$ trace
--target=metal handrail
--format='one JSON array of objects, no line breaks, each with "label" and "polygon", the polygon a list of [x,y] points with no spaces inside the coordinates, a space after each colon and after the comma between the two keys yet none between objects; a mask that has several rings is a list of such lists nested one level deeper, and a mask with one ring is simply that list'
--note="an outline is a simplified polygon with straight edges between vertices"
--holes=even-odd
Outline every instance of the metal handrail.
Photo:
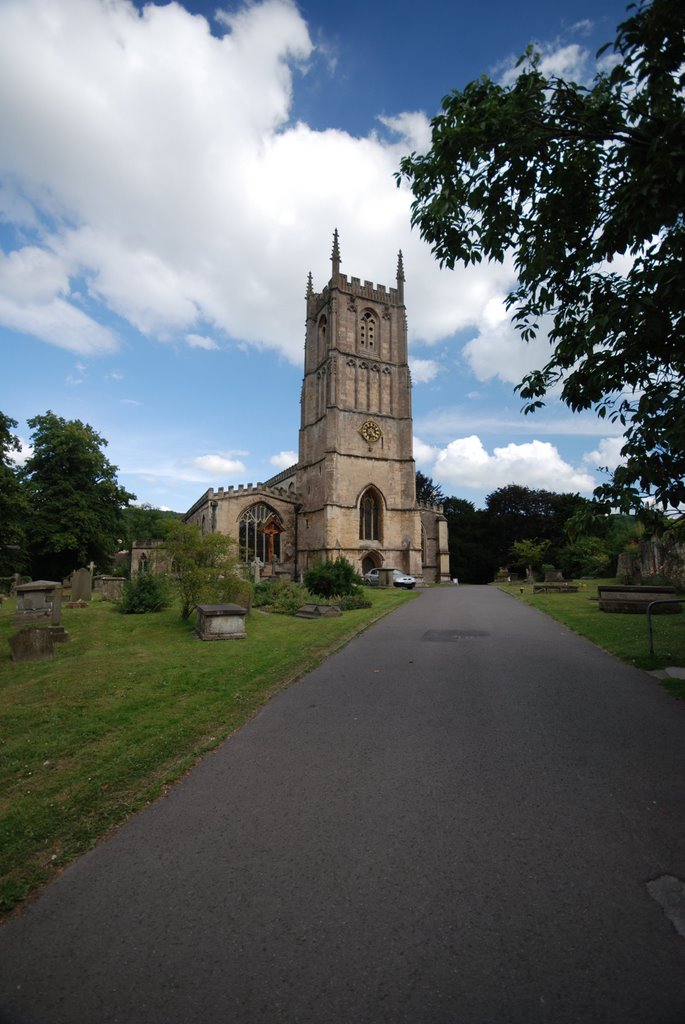
[{"label": "metal handrail", "polygon": [[647,606],[648,636],[649,634],[649,654],[654,657],[653,635],[651,613],[652,608],[656,605],[663,604],[672,604],[676,603],[681,604],[685,602],[685,598],[673,598],[669,599],[658,599],[650,602]]}]

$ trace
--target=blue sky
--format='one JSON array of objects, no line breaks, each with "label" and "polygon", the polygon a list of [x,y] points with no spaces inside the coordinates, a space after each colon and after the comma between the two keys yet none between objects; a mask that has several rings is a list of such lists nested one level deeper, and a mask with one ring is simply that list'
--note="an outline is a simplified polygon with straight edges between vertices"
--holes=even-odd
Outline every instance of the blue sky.
[{"label": "blue sky", "polygon": [[428,122],[444,94],[485,72],[504,82],[529,41],[539,45],[546,67],[581,82],[593,77],[595,53],[625,15],[625,5],[607,0],[467,4],[460,2],[266,2],[219,7],[195,0],[163,5],[135,5],[127,0],[0,0],[0,409],[19,422],[18,432],[28,446],[27,418],[47,411],[88,422],[109,441],[107,454],[138,501],[183,512],[208,487],[265,480],[296,460],[307,272],[318,291],[329,278],[332,231],[339,228],[343,273],[392,285],[399,248],[404,254],[417,465],[450,493],[481,505],[487,492],[509,483],[589,494],[602,477],[598,465],[615,465],[620,441],[609,424],[590,415],[574,416],[554,401],[534,416],[523,417],[513,387],[525,371],[544,362],[546,341],[523,345],[503,314],[502,300],[513,280],[510,264],[441,272],[409,222],[410,193],[392,179],[402,154],[427,146]]}]

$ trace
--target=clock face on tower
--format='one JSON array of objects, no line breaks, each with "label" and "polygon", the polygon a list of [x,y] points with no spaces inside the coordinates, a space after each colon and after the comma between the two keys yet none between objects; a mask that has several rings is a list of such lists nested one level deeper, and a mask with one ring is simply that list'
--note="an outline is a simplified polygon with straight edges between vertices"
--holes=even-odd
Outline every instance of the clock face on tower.
[{"label": "clock face on tower", "polygon": [[382,432],[380,427],[374,420],[370,419],[363,423],[359,431],[362,436],[369,444],[374,443],[380,440],[382,436]]}]

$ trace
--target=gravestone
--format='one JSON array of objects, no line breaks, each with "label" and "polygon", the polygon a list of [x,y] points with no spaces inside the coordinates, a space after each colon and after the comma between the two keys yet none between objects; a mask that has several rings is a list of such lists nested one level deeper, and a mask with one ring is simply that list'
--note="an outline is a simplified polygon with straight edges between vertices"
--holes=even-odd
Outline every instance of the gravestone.
[{"label": "gravestone", "polygon": [[72,574],[71,589],[71,601],[74,603],[81,601],[86,602],[90,602],[92,595],[92,578],[88,568],[82,568],[77,570]]},{"label": "gravestone", "polygon": [[16,587],[16,609],[13,624],[20,626],[33,623],[42,623],[54,625],[59,625],[61,613],[61,598],[62,588],[60,582],[41,580],[23,584]]},{"label": "gravestone", "polygon": [[48,630],[37,627],[28,627],[9,638],[9,642],[12,660],[16,662],[47,660],[52,658],[54,654],[53,645],[53,640]]},{"label": "gravestone", "polygon": [[122,598],[124,581],[123,577],[106,575],[101,575],[94,578],[94,590],[100,593],[102,601],[118,601]]},{"label": "gravestone", "polygon": [[296,617],[312,619],[338,617],[342,615],[340,607],[336,605],[322,605],[306,603],[299,610],[294,613]]}]

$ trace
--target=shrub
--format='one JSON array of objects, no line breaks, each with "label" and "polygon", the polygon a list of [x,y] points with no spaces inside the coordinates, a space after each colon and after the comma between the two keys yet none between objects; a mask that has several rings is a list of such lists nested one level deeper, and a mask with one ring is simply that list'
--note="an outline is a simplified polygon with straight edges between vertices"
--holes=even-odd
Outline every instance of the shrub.
[{"label": "shrub", "polygon": [[132,579],[125,582],[121,600],[117,603],[118,610],[124,614],[140,614],[150,612],[157,612],[169,607],[172,602],[172,592],[165,574],[143,571],[136,574]]},{"label": "shrub", "polygon": [[342,611],[347,611],[372,607],[373,603],[364,592],[361,587],[356,587],[354,593],[341,597],[337,602]]},{"label": "shrub", "polygon": [[355,592],[360,581],[352,565],[347,559],[341,557],[333,561],[320,562],[305,573],[304,582],[309,591],[322,597],[326,597],[351,595]]},{"label": "shrub", "polygon": [[294,615],[304,604],[312,601],[312,596],[304,586],[290,581],[289,580],[262,581],[255,587],[254,602],[255,607],[264,607],[275,613]]}]

